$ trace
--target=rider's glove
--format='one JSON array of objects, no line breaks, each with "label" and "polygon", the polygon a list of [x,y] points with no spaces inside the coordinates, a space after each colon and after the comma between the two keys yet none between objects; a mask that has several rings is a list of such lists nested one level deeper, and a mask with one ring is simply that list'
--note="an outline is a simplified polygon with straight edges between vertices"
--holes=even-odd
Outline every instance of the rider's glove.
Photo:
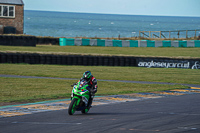
[{"label": "rider's glove", "polygon": [[95,90],[91,89],[90,91],[92,96],[93,95],[94,97],[95,93]]},{"label": "rider's glove", "polygon": [[73,83],[75,84],[71,85],[71,87],[72,87],[78,83]]}]

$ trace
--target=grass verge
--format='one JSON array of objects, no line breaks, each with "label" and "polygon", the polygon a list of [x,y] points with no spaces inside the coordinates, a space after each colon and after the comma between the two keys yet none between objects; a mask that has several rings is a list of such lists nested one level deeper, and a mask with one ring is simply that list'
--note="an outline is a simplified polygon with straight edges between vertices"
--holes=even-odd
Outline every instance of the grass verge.
[{"label": "grass verge", "polygon": [[[66,98],[70,98],[72,87],[70,87],[70,85],[78,81],[74,80],[68,80],[46,79],[35,79],[13,78],[2,78],[1,76],[0,80],[1,84],[0,85],[0,103],[6,103],[4,102],[11,103],[16,102],[20,103],[21,102],[31,102],[42,101],[51,99]],[[141,84],[125,83],[109,82],[99,81],[98,84],[99,88],[98,89],[97,95],[114,95],[131,93],[144,92],[161,91],[166,90],[177,89],[181,89],[186,88],[185,86],[177,85],[163,85]]]},{"label": "grass verge", "polygon": [[97,80],[98,79],[120,80],[139,81],[144,81],[163,82],[175,83],[192,84],[200,84],[200,77],[199,79],[200,71],[197,69],[188,69],[166,68],[152,68],[130,67],[120,67],[98,66],[76,66],[54,65],[39,65],[19,64],[0,64],[0,74],[15,75],[31,76],[50,77],[71,78],[75,78],[79,79],[82,75],[84,71],[86,71],[90,70]]},{"label": "grass verge", "polygon": [[199,48],[180,48],[168,47],[170,48],[162,47],[157,48],[145,47],[140,48],[128,47],[107,47],[87,46],[63,46],[65,47],[57,46],[41,45],[37,45],[37,47],[32,47],[12,46],[0,46],[0,51],[4,51],[21,52],[43,53],[64,54],[78,54],[97,55],[102,55],[129,56],[148,56],[167,57],[171,57],[178,58],[176,57],[187,58],[193,58],[200,57],[199,50]]}]

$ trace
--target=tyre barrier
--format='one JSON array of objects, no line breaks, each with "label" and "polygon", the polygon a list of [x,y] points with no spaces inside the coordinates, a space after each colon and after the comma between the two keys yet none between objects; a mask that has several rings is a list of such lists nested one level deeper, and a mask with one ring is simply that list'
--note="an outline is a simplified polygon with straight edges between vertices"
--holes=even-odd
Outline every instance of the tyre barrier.
[{"label": "tyre barrier", "polygon": [[53,38],[41,37],[37,37],[36,40],[37,44],[41,44],[39,45],[45,44],[58,45],[59,45],[59,38]]},{"label": "tyre barrier", "polygon": [[0,35],[0,45],[13,46],[31,46],[35,47],[38,44],[42,44],[46,45],[48,44],[55,45],[59,45],[59,38],[50,38],[44,37],[28,36],[16,36],[4,35]]},{"label": "tyre barrier", "polygon": [[[134,66],[131,64],[135,64],[136,61],[135,58],[131,57],[112,56],[97,56],[79,55],[58,55],[44,54],[40,54],[16,53],[8,53],[0,52],[0,63],[18,63],[37,64],[52,64],[57,65],[55,64],[62,65],[74,65],[93,66]],[[132,61],[133,63],[129,62]]]},{"label": "tyre barrier", "polygon": [[37,42],[36,39],[36,37],[34,36],[14,36],[0,35],[0,45],[13,46],[31,46],[35,47]]},{"label": "tyre barrier", "polygon": [[35,54],[21,53],[12,53],[0,52],[0,63],[21,63],[34,64],[65,65],[71,65],[92,66],[127,66],[155,68],[191,68],[200,69],[200,58],[190,59],[175,59],[171,58],[151,57],[141,57],[121,56],[101,56],[81,55],[57,55],[45,54],[41,54],[33,53]]}]

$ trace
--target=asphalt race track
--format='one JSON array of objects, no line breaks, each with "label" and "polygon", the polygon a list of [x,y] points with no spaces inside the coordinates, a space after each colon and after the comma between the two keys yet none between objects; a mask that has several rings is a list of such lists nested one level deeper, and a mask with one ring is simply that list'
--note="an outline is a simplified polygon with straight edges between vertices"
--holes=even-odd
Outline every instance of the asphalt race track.
[{"label": "asphalt race track", "polygon": [[38,113],[34,113],[29,115],[16,116],[12,117],[4,117],[0,118],[0,133],[72,133],[70,132],[82,133],[86,132],[99,133],[105,132],[114,133],[128,132],[149,133],[155,132],[168,133],[200,133],[200,93],[194,94],[175,96],[166,97],[151,99],[146,99],[135,101],[114,103],[103,105],[94,106],[89,112],[90,113],[84,115],[77,111],[72,117],[67,114],[67,109],[56,111],[51,111]]}]

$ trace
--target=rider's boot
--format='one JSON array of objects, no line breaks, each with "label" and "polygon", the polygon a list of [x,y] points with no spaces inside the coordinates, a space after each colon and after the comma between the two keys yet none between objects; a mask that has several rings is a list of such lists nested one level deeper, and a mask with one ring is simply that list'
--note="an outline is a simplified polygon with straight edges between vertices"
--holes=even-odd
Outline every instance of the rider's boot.
[{"label": "rider's boot", "polygon": [[88,105],[87,107],[89,108],[93,107],[91,106],[92,104],[93,98],[89,98]]}]

